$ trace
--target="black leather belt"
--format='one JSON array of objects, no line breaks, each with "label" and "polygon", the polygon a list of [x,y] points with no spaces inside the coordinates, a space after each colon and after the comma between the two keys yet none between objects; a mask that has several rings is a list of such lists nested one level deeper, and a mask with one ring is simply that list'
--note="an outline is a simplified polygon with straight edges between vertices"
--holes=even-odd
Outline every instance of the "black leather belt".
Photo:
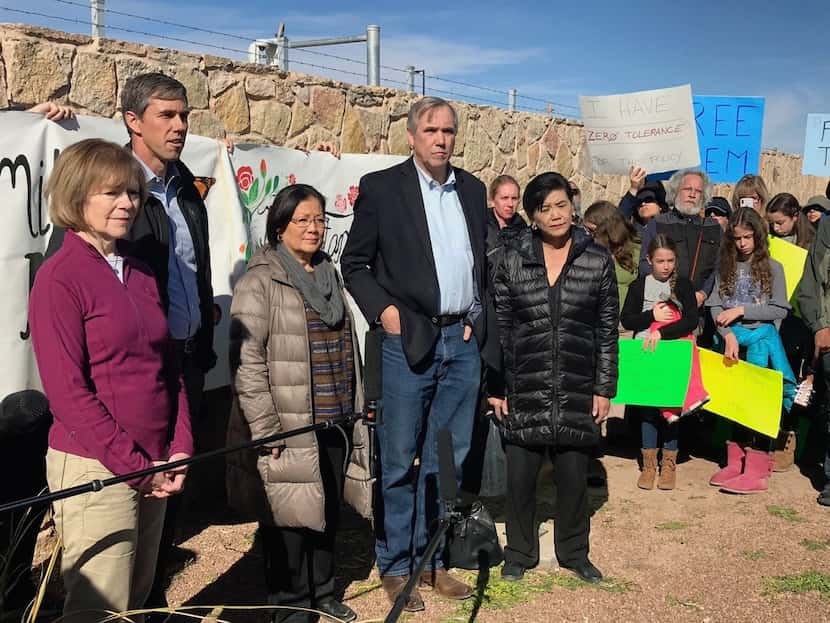
[{"label": "black leather belt", "polygon": [[454,314],[452,315],[448,315],[434,316],[430,318],[431,322],[435,325],[441,327],[446,327],[454,325],[463,322],[467,314]]},{"label": "black leather belt", "polygon": [[173,343],[174,343],[178,351],[188,356],[195,353],[196,347],[196,341],[195,337],[191,337],[184,339],[173,339]]}]

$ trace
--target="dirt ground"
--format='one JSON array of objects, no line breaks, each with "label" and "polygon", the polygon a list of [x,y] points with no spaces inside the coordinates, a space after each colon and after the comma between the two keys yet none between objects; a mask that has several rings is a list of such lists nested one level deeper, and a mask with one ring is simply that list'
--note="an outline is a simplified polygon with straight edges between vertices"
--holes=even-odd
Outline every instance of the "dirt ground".
[{"label": "dirt ground", "polygon": [[[401,618],[407,621],[452,623],[517,621],[620,622],[652,620],[701,622],[830,621],[830,509],[816,505],[817,463],[772,476],[769,492],[747,496],[728,495],[706,484],[717,463],[693,457],[678,465],[678,488],[672,492],[639,490],[636,486],[637,464],[630,449],[607,452],[595,465],[594,473],[605,474],[605,484],[590,489],[592,511],[591,559],[608,578],[598,586],[583,585],[568,572],[546,564],[527,574],[521,583],[502,582],[497,568],[487,578],[468,571],[459,573],[478,589],[475,597],[464,602],[452,602],[425,592],[426,611]],[[230,512],[192,513],[179,550],[180,560],[167,594],[171,605],[207,606],[191,613],[212,616],[205,621],[267,623],[269,614],[262,610],[238,610],[227,607],[263,604],[266,597],[255,524],[235,522]],[[338,538],[338,586],[361,621],[383,620],[389,608],[374,567],[373,543],[368,524],[347,511]],[[552,516],[554,493],[550,484],[550,473],[543,471],[539,490],[542,520]],[[42,560],[49,541],[42,542],[38,560]],[[497,500],[489,505],[498,519],[499,507]],[[176,616],[175,621],[199,620]]]},{"label": "dirt ground", "polygon": [[[696,457],[680,465],[677,490],[671,492],[639,490],[636,486],[637,466],[635,459],[610,455],[600,459],[607,476],[607,486],[591,489],[592,508],[591,558],[609,580],[598,587],[583,585],[565,571],[549,566],[535,570],[521,583],[502,582],[496,569],[474,599],[458,604],[425,593],[426,610],[406,620],[429,622],[482,621],[639,621],[647,619],[681,621],[830,621],[830,508],[817,506],[812,482],[798,469],[772,476],[769,492],[748,496],[727,495],[706,484],[717,464]],[[194,558],[175,577],[167,594],[172,604],[226,605],[263,603],[264,589],[254,523],[206,526],[181,544]],[[348,604],[360,614],[359,620],[383,619],[389,608],[373,567],[372,541],[367,526],[354,516],[347,516],[339,539],[338,574]],[[229,621],[267,621],[266,615],[224,609],[217,617]],[[483,579],[468,571],[463,574],[473,583]]]}]

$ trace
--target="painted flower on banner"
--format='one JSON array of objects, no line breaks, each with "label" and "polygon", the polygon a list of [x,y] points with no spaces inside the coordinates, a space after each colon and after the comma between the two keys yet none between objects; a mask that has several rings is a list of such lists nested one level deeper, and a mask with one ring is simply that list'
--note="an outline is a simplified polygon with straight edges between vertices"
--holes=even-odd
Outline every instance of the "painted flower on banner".
[{"label": "painted flower on banner", "polygon": [[254,179],[252,168],[247,166],[243,166],[238,169],[236,177],[237,177],[237,183],[241,191],[247,192],[251,186]]},{"label": "painted flower on banner", "polygon": [[289,185],[293,185],[296,184],[296,177],[293,173],[288,176],[288,181]]},{"label": "painted flower on banner", "polygon": [[340,194],[337,194],[335,202],[335,209],[341,213],[345,214],[348,208],[348,202],[347,198]]},{"label": "painted flower on banner", "polygon": [[246,208],[243,214],[243,220],[246,225],[251,222],[253,214],[262,214],[267,210],[268,200],[277,190],[279,182],[279,176],[269,177],[267,163],[263,158],[259,165],[259,176],[255,175],[252,166],[242,166],[237,169],[236,178],[241,199]]},{"label": "painted flower on banner", "polygon": [[348,193],[348,197],[349,205],[353,208],[359,193],[359,187],[354,185],[350,185]]}]

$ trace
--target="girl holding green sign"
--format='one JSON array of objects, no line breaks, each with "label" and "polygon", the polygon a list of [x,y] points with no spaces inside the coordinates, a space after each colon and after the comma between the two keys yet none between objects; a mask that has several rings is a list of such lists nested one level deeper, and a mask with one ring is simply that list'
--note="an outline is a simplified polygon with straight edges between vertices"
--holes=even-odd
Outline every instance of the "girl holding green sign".
[{"label": "girl holding green sign", "polygon": [[[692,333],[698,324],[697,306],[694,287],[691,281],[678,275],[676,271],[677,247],[673,240],[659,233],[649,242],[647,259],[652,269],[651,275],[642,275],[630,286],[621,314],[621,323],[624,328],[635,331],[635,339],[644,339],[643,348],[654,350],[661,339],[692,339]],[[679,416],[694,411],[709,399],[701,381],[700,366],[696,348],[693,343],[692,353],[693,361],[684,407],[671,409],[641,408],[642,454],[643,468],[637,484],[641,489],[653,489],[658,467],[658,437],[662,436],[662,457],[658,489],[671,490],[675,487]]]}]

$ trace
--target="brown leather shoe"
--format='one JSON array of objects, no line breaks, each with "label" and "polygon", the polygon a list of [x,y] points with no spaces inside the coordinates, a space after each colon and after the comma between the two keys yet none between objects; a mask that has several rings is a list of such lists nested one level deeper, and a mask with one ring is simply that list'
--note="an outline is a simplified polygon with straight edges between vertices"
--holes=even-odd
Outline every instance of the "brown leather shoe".
[{"label": "brown leather shoe", "polygon": [[441,568],[423,572],[420,578],[420,586],[426,589],[433,589],[440,595],[448,599],[463,600],[472,596],[473,592],[472,587],[454,578],[444,569]]},{"label": "brown leather shoe", "polygon": [[[398,596],[403,590],[409,579],[409,575],[405,576],[382,576],[382,585],[390,602],[394,604]],[[404,611],[409,612],[416,612],[423,611],[425,608],[423,599],[419,591],[417,585],[412,591],[406,605],[404,607]]]}]

